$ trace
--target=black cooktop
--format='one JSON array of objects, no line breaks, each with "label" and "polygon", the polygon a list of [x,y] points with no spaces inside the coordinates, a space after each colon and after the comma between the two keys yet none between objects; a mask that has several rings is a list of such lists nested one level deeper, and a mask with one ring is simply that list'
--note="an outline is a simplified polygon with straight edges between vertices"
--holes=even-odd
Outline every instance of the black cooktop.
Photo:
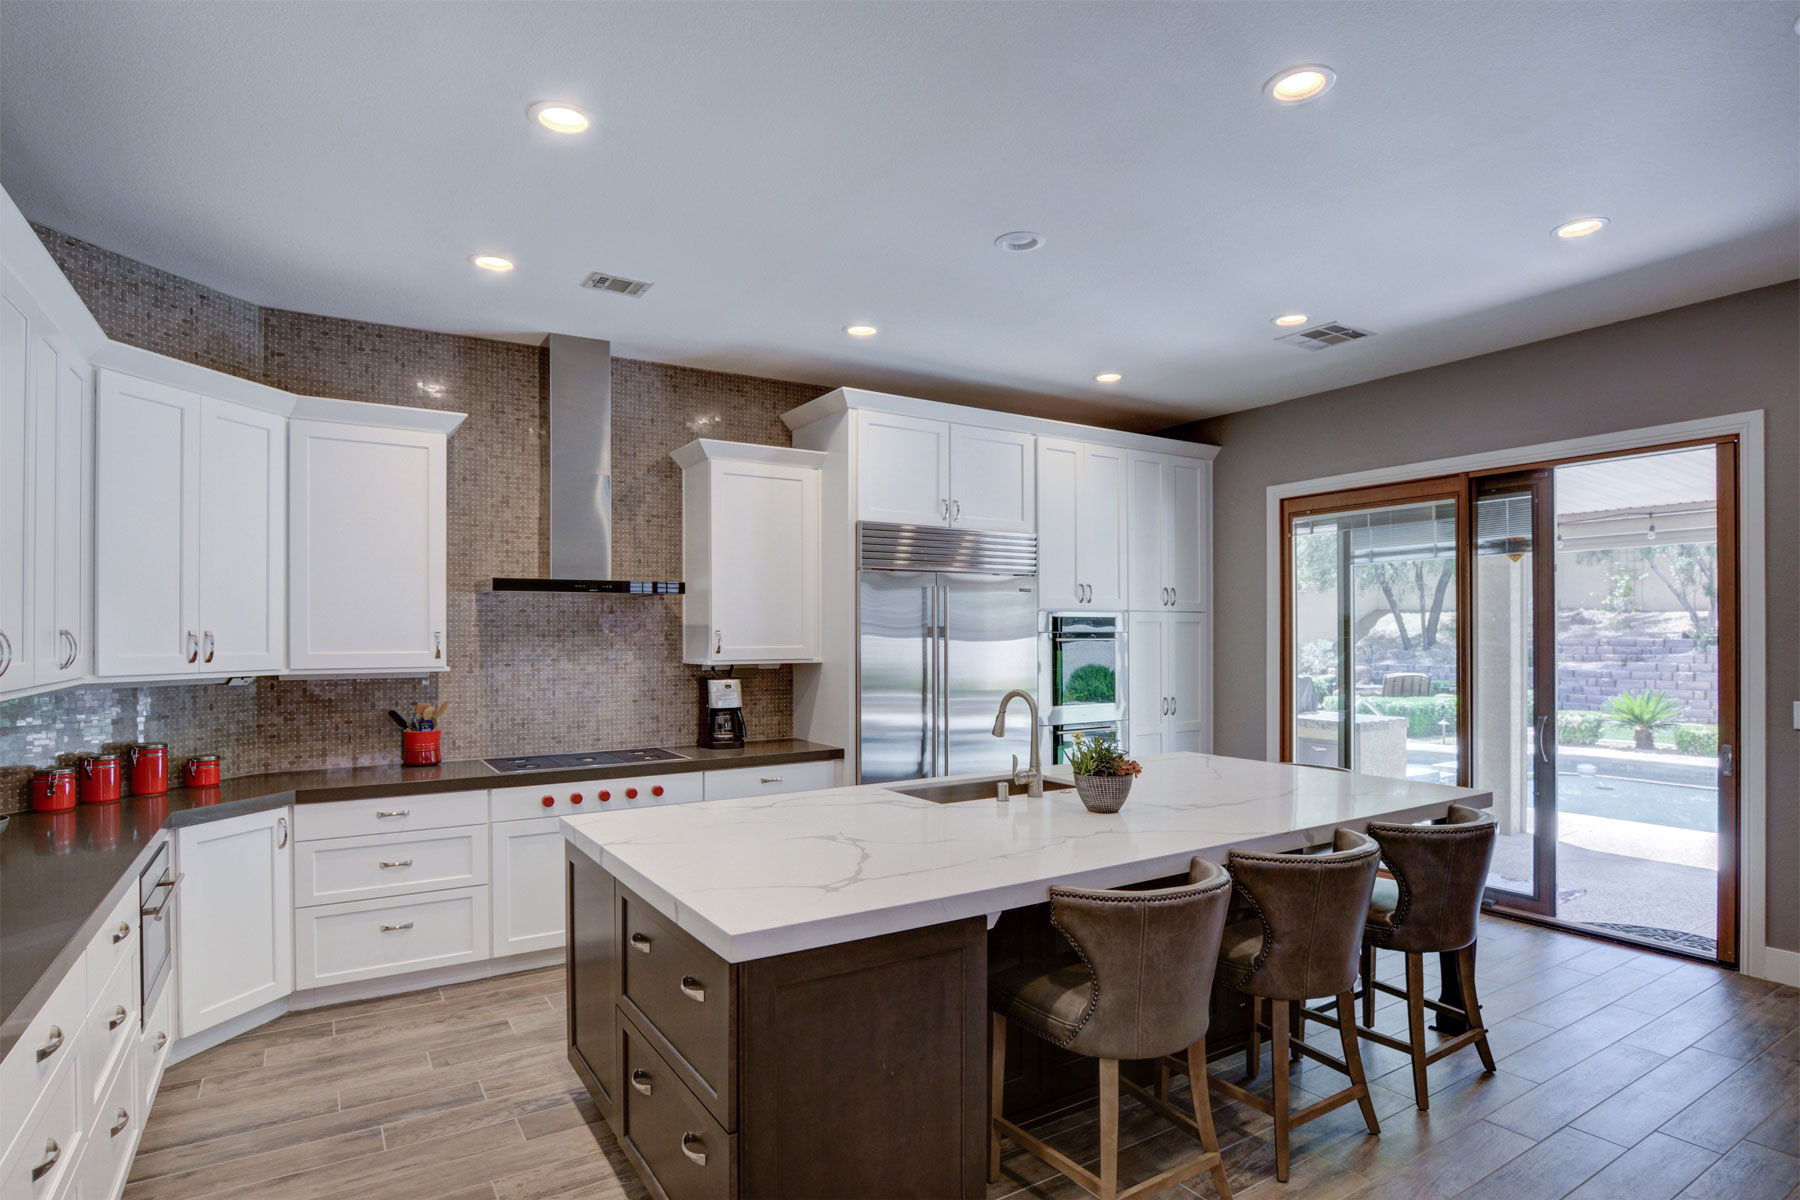
[{"label": "black cooktop", "polygon": [[646,747],[567,754],[555,754],[490,758],[482,760],[493,770],[503,773],[525,772],[650,763],[684,759],[683,755],[662,748]]}]

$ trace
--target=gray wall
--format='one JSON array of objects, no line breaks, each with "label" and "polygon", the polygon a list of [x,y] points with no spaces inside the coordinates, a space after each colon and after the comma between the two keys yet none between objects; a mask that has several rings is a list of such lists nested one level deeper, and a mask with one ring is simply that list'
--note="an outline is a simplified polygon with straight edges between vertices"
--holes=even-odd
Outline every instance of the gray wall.
[{"label": "gray wall", "polygon": [[1763,409],[1766,423],[1767,645],[1746,645],[1743,653],[1767,658],[1768,943],[1781,949],[1800,949],[1800,736],[1792,727],[1792,705],[1800,695],[1800,297],[1800,284],[1787,283],[1383,380],[1215,418],[1168,432],[1222,446],[1215,464],[1215,744],[1220,753],[1258,758],[1265,755],[1266,597],[1265,490],[1273,484],[1668,423],[1710,415]]}]

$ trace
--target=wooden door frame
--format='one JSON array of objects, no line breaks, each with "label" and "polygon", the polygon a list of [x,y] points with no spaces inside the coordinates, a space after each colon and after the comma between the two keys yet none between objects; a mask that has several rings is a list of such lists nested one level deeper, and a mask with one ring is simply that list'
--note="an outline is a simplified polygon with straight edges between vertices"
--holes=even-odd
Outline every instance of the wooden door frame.
[{"label": "wooden door frame", "polygon": [[[1290,499],[1459,474],[1483,474],[1571,460],[1585,461],[1729,440],[1736,440],[1736,602],[1733,606],[1739,655],[1732,665],[1736,678],[1737,765],[1736,846],[1751,848],[1738,861],[1735,931],[1737,966],[1748,975],[1792,983],[1800,971],[1800,956],[1766,946],[1767,854],[1768,661],[1766,653],[1742,653],[1742,647],[1767,645],[1765,436],[1763,411],[1750,410],[1637,429],[1624,430],[1271,485],[1265,489],[1265,612],[1281,613],[1288,568],[1281,503]],[[1285,619],[1265,622],[1264,677],[1265,757],[1281,760],[1282,731],[1291,694],[1283,689]]]}]

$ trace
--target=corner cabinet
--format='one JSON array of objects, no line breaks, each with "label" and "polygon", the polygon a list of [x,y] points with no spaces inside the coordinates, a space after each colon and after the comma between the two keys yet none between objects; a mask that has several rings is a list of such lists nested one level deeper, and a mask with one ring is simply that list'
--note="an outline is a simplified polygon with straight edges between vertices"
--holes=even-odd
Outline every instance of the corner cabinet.
[{"label": "corner cabinet", "polygon": [[683,469],[683,662],[708,666],[821,662],[821,479],[824,453],[702,439],[682,447],[671,455]]},{"label": "corner cabinet", "polygon": [[439,670],[447,668],[447,437],[435,432],[299,419],[289,421],[288,562],[288,666],[293,671]]},{"label": "corner cabinet", "polygon": [[289,995],[294,987],[293,839],[286,807],[179,829],[175,833],[176,868],[182,877],[180,902],[176,906],[176,970],[180,1036],[185,1038]]}]

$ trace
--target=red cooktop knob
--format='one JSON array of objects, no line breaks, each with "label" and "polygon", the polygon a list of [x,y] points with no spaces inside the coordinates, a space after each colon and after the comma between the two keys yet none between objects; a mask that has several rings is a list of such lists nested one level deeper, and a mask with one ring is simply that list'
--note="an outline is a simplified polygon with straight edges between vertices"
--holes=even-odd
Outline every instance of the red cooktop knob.
[{"label": "red cooktop knob", "polygon": [[625,794],[628,799],[632,799],[636,798],[638,793],[636,788],[628,788]]},{"label": "red cooktop knob", "polygon": [[555,803],[554,797],[548,795],[542,797],[541,803],[545,807],[553,807]]},{"label": "red cooktop knob", "polygon": [[573,793],[571,796],[571,803],[575,805],[580,805],[583,801],[583,796],[579,793]]},{"label": "red cooktop knob", "polygon": [[652,795],[660,797],[664,794],[663,786],[657,785],[652,787]]},{"label": "red cooktop knob", "polygon": [[609,801],[611,797],[610,791],[603,790],[598,793],[598,799],[603,802]]}]

